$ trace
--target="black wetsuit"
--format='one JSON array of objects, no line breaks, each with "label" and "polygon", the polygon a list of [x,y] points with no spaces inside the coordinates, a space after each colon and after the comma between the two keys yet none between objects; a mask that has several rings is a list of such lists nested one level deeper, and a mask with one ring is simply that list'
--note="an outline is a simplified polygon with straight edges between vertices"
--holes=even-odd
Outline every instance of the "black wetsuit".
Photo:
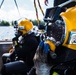
[{"label": "black wetsuit", "polygon": [[13,72],[13,74],[18,73],[16,74],[20,73],[22,74],[23,73],[25,75],[27,75],[27,73],[31,68],[34,64],[33,62],[33,58],[37,47],[38,46],[38,42],[35,36],[33,35],[35,34],[29,34],[31,35],[24,36],[21,41],[19,45],[16,49],[11,55],[11,56],[16,55],[13,53],[17,53],[17,55],[19,59],[16,61],[11,62],[4,64],[1,70],[2,74],[3,75],[12,75]]}]

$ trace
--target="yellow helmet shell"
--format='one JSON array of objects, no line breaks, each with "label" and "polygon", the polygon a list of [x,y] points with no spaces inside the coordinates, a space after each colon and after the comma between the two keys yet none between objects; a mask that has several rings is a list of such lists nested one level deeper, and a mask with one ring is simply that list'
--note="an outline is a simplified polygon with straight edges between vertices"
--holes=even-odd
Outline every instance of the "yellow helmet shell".
[{"label": "yellow helmet shell", "polygon": [[[70,36],[70,32],[75,32],[76,34],[76,6],[72,7],[66,10],[68,11],[64,12],[63,12],[60,14],[64,21],[66,26],[66,33],[65,38],[63,44],[63,46],[65,46],[71,49],[76,50],[76,44],[72,44],[68,43],[68,42],[71,37]],[[72,36],[72,35],[71,34],[71,36]],[[70,37],[70,38],[69,39],[69,37]]]},{"label": "yellow helmet shell", "polygon": [[23,35],[29,32],[33,27],[33,26],[32,22],[27,19],[23,19],[23,21],[22,19],[18,25],[18,27],[22,27],[25,28],[21,30],[19,28],[19,32],[20,31],[24,34]]}]

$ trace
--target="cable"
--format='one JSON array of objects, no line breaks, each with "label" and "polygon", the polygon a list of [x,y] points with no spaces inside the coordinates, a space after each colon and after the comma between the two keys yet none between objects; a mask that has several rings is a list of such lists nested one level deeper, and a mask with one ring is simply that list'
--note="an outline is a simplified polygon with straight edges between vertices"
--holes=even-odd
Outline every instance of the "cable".
[{"label": "cable", "polygon": [[[36,5],[36,0],[34,0],[34,5],[36,13],[36,15],[38,22],[38,26],[40,23],[39,16],[38,15],[38,11]],[[38,2],[39,7],[44,17],[44,13],[40,4],[39,0],[37,0]]]},{"label": "cable", "polygon": [[39,0],[38,0],[38,4],[41,11],[44,17],[44,13],[40,4]]},{"label": "cable", "polygon": [[2,0],[1,4],[0,5],[0,9],[2,5],[4,1],[5,0]]},{"label": "cable", "polygon": [[36,15],[38,22],[38,26],[40,23],[40,19],[39,21],[38,13],[36,5],[36,0],[34,0],[34,5],[36,13]]},{"label": "cable", "polygon": [[14,0],[16,6],[20,17],[21,17],[20,13],[16,0]]}]

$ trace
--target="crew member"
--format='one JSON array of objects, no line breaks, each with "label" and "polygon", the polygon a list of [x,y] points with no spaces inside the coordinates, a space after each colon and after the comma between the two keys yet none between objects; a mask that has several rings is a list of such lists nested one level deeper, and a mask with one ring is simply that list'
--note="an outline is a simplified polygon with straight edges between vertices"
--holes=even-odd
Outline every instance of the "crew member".
[{"label": "crew member", "polygon": [[[17,34],[21,33],[21,36],[19,37],[21,37],[19,41],[18,39],[20,38],[18,37],[13,38],[13,41],[18,41],[14,43],[17,43],[15,44],[15,48],[12,53],[11,52],[10,58],[12,62],[7,63],[2,66],[1,70],[1,74],[4,75],[19,74],[27,75],[27,73],[31,68],[34,64],[33,62],[33,58],[37,47],[38,46],[38,42],[36,38],[36,37],[32,31],[33,27],[32,21],[31,23],[28,19],[25,19],[21,20],[18,24],[18,33]],[[11,58],[15,56],[16,55],[18,57],[16,61],[12,61],[13,58]]]}]

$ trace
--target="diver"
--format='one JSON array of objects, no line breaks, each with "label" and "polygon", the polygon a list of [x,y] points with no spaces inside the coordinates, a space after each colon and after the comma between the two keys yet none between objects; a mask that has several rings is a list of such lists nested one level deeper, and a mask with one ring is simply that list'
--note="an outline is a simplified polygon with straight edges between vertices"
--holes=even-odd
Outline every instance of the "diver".
[{"label": "diver", "polygon": [[[38,46],[38,42],[39,42],[36,38],[36,37],[32,30],[34,26],[33,27],[32,21],[31,23],[28,19],[24,19],[18,22],[18,31],[16,35],[18,37],[13,38],[13,41],[15,41],[15,47],[11,54],[10,54],[9,58],[11,62],[10,62],[3,64],[2,68],[1,69],[1,74],[4,75],[20,74],[27,75],[27,73],[31,68],[34,64],[33,62],[33,58],[37,47]],[[16,60],[13,60],[13,57],[17,56],[15,57],[17,57]]]},{"label": "diver", "polygon": [[[39,44],[34,57],[34,66],[29,73],[29,75],[76,75],[76,45],[75,41],[76,41],[74,38],[76,34],[76,29],[75,31],[76,27],[75,28],[74,24],[73,24],[75,21],[74,22],[72,21],[75,20],[76,20],[75,18],[76,16],[75,17],[76,12],[75,9],[76,7],[75,6],[70,8],[69,9],[68,7],[67,12],[65,12],[57,14],[55,14],[59,12],[55,10],[56,11],[49,10],[51,9],[47,10],[50,12],[46,12],[46,13],[44,17],[46,18],[44,19],[48,21],[46,21],[47,29],[47,37],[45,41],[41,41],[40,44]],[[55,16],[60,15],[61,17],[62,18],[58,18]],[[71,41],[71,44],[69,43],[71,38],[74,39]],[[46,16],[47,14],[47,17],[45,17],[45,16]],[[71,36],[73,35],[74,37]],[[72,24],[71,22],[73,22]],[[71,18],[72,16],[72,19]],[[73,44],[72,42],[73,41]]]}]

